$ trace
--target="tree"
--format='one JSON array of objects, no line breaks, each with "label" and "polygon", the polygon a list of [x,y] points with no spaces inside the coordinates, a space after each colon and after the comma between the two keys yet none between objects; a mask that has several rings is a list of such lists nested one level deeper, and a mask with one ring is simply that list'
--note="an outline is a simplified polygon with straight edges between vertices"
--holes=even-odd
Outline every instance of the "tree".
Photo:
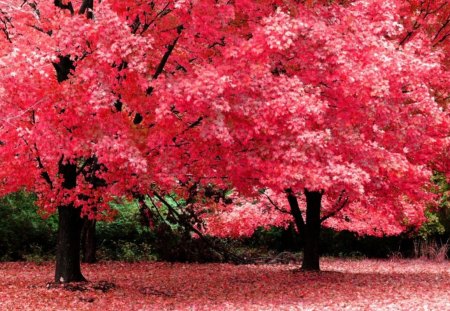
[{"label": "tree", "polygon": [[[81,2],[80,15],[76,16],[71,2],[13,2],[2,4],[2,16],[7,20],[1,58],[2,82],[1,102],[2,106],[2,161],[4,165],[2,175],[2,193],[9,192],[25,187],[37,193],[39,205],[47,212],[59,211],[59,221],[57,257],[55,281],[59,282],[84,281],[80,268],[80,253],[81,215],[91,218],[99,217],[108,209],[107,202],[111,196],[118,195],[123,190],[136,185],[136,173],[146,170],[138,147],[122,140],[130,130],[127,124],[132,122],[121,116],[114,116],[113,105],[119,71],[114,62],[131,54],[126,50],[136,46],[120,18],[106,5],[98,9],[96,22],[82,16],[87,11],[83,6],[90,1]],[[108,58],[102,53],[116,42],[121,42],[121,49],[113,49]],[[99,36],[97,29],[103,29],[108,24],[117,30],[110,30],[107,36]],[[116,149],[129,152],[112,159],[107,157]],[[78,40],[74,40],[75,29],[79,31]],[[115,168],[111,161],[118,161]]]},{"label": "tree", "polygon": [[[190,129],[194,125],[185,121],[169,126],[159,126],[158,103],[154,98],[152,82],[165,72],[182,72],[187,70],[192,62],[214,57],[215,41],[220,42],[214,27],[205,32],[201,27],[208,20],[217,27],[225,25],[216,13],[226,6],[210,1],[206,4],[199,3],[194,10],[180,0],[161,3],[134,1],[54,1],[0,1],[0,14],[2,35],[0,39],[0,99],[2,124],[0,128],[1,154],[0,193],[5,194],[24,188],[36,193],[41,210],[51,213],[58,211],[59,217],[58,247],[55,278],[55,282],[68,282],[85,280],[80,270],[80,238],[82,227],[81,218],[104,219],[110,211],[108,201],[125,196],[132,197],[134,193],[146,193],[153,183],[175,188],[177,175],[171,172],[165,154],[160,150],[174,148],[177,133]],[[186,159],[178,155],[174,165],[181,168]]]},{"label": "tree", "polygon": [[[426,190],[430,186],[431,168],[444,165],[447,160],[439,161],[447,145],[448,116],[445,111],[449,96],[449,73],[446,65],[448,40],[435,45],[430,38],[429,28],[416,28],[412,36],[402,23],[405,2],[399,1],[356,1],[346,6],[331,5],[310,7],[292,2],[278,7],[275,12],[255,21],[250,18],[251,12],[242,10],[236,20],[252,29],[249,35],[225,42],[224,57],[212,66],[195,66],[196,78],[193,86],[191,76],[176,76],[170,84],[158,85],[158,95],[166,105],[173,102],[180,114],[193,116],[197,113],[203,118],[202,127],[196,129],[209,155],[216,153],[215,177],[222,176],[242,195],[253,196],[262,189],[270,189],[274,195],[269,208],[249,203],[237,204],[235,209],[225,208],[220,212],[207,214],[210,224],[210,232],[221,235],[226,226],[246,227],[251,229],[227,230],[235,233],[250,232],[258,225],[284,221],[283,217],[273,216],[283,210],[290,213],[305,241],[304,270],[319,270],[318,236],[321,224],[340,230],[349,229],[361,234],[382,235],[399,233],[410,227],[418,227],[424,220],[425,203],[434,197]],[[306,220],[299,203],[299,198],[306,206]],[[288,198],[286,205],[279,200],[283,196]],[[440,27],[448,32],[445,21]],[[251,216],[242,220],[242,213]]]}]

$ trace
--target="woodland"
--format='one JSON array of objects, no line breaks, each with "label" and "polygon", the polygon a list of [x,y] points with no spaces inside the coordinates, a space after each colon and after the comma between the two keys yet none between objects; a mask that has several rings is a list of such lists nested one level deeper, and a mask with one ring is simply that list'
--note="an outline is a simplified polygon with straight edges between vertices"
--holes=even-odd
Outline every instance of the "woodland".
[{"label": "woodland", "polygon": [[345,310],[450,310],[449,224],[450,122],[448,107],[450,100],[450,4],[445,0],[149,0],[0,0],[0,261],[0,310]]}]

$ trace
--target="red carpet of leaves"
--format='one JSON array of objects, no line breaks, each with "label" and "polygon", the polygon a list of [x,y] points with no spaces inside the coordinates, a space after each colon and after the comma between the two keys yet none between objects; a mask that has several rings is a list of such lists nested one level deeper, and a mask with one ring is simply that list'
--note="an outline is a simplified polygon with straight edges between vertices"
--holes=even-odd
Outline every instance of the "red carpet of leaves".
[{"label": "red carpet of leaves", "polygon": [[450,310],[450,262],[436,263],[432,262],[399,260],[393,261],[323,259],[322,264],[323,273],[309,273],[297,272],[295,265],[245,265],[239,266],[222,264],[123,263],[119,262],[103,263],[83,266],[84,275],[95,284],[103,280],[115,283],[116,288],[103,292],[88,285],[86,291],[70,291],[59,288],[47,289],[47,282],[52,281],[53,263],[39,265],[24,263],[0,263],[0,310],[196,310],[443,310]]}]

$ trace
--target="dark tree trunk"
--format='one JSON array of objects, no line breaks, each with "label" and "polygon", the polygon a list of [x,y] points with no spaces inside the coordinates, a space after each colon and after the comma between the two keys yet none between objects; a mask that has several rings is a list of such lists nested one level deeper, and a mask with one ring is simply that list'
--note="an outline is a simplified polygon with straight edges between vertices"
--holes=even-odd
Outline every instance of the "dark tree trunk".
[{"label": "dark tree trunk", "polygon": [[[75,208],[72,203],[70,205],[58,207],[58,240],[56,260],[55,282],[67,283],[74,282],[85,281],[85,279],[81,273],[80,260],[80,248],[82,221],[80,216],[81,212],[80,208]],[[63,164],[63,158],[61,158],[59,165],[59,173],[64,179],[62,185],[64,189],[72,189],[76,187],[76,165],[68,163]]]},{"label": "dark tree trunk", "polygon": [[320,271],[319,258],[319,247],[320,235],[321,223],[320,216],[321,206],[321,202],[323,191],[309,191],[305,189],[306,202],[307,206],[306,211],[306,219],[304,239],[304,256],[302,266],[302,270],[309,271]]},{"label": "dark tree trunk", "polygon": [[80,260],[80,243],[82,220],[80,217],[80,209],[72,206],[62,206],[58,208],[59,218],[58,240],[56,262],[55,282],[65,283],[74,282],[86,281],[86,280],[81,273]]},{"label": "dark tree trunk", "polygon": [[91,220],[86,217],[83,220],[83,224],[81,234],[81,241],[82,261],[85,263],[94,263],[97,261],[96,258],[96,220]]},{"label": "dark tree trunk", "polygon": [[289,203],[291,215],[293,216],[296,228],[297,228],[300,246],[300,247],[304,248],[304,240],[305,232],[306,228],[304,219],[298,203],[298,200],[296,196],[291,189],[286,189],[287,198]]}]

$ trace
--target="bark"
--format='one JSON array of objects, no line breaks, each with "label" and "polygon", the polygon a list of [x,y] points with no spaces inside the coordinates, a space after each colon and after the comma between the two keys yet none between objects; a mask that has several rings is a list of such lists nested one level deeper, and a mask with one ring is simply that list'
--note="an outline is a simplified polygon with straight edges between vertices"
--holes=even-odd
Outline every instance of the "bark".
[{"label": "bark", "polygon": [[59,219],[58,240],[56,262],[55,282],[65,283],[74,282],[86,281],[86,280],[81,273],[80,258],[80,243],[82,220],[80,217],[80,209],[70,205],[68,206],[62,206],[58,207]]},{"label": "bark", "polygon": [[[55,282],[67,283],[74,282],[85,281],[85,279],[81,273],[80,258],[80,247],[82,220],[80,216],[81,212],[80,208],[75,208],[72,204],[64,206],[58,206],[58,239],[56,261]],[[72,189],[76,187],[76,179],[77,173],[75,164],[63,164],[63,158],[60,159],[59,166],[59,173],[64,179],[62,185],[66,189]]]},{"label": "bark", "polygon": [[96,256],[96,220],[92,220],[85,217],[83,220],[81,235],[81,242],[82,262],[87,263],[94,263],[97,261]]},{"label": "bark", "polygon": [[309,271],[320,271],[319,256],[320,255],[319,251],[321,222],[320,218],[321,202],[323,191],[309,191],[305,189],[306,202],[307,206],[306,211],[306,219],[304,239],[304,254],[302,266],[302,270]]},{"label": "bark", "polygon": [[301,238],[305,233],[305,222],[303,218],[302,213],[299,207],[298,200],[296,196],[291,189],[286,189],[287,198],[289,203],[291,214],[293,216],[295,223],[296,226],[300,236]]}]

